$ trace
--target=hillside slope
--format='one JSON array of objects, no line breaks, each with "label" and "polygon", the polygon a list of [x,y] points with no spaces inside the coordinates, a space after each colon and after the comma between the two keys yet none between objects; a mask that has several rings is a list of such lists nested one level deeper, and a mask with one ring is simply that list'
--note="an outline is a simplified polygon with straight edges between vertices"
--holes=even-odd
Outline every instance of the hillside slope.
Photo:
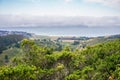
[{"label": "hillside slope", "polygon": [[88,47],[82,50],[72,51],[71,50],[69,47],[65,47],[62,51],[58,52],[50,51],[52,52],[47,53],[47,50],[50,48],[45,48],[37,46],[34,42],[34,41],[27,40],[23,40],[21,45],[24,52],[24,55],[15,58],[11,60],[10,65],[0,67],[0,78],[3,80],[9,80],[13,79],[20,80],[22,79],[27,80],[99,80],[106,80],[110,78],[113,80],[113,79],[118,80],[120,79],[120,39],[118,39],[116,40],[107,42],[100,44],[94,46]]}]

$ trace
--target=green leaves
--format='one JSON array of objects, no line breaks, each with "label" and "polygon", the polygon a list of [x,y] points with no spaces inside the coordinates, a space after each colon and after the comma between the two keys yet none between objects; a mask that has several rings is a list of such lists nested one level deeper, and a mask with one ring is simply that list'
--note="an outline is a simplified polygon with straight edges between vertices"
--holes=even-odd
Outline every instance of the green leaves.
[{"label": "green leaves", "polygon": [[[116,80],[119,80],[120,74],[120,65],[119,67],[120,61],[120,40],[117,40],[104,43],[93,46],[88,47],[82,50],[73,51],[69,48],[71,47],[67,47],[61,51],[57,52],[48,47],[42,47],[35,44],[34,41],[25,39],[25,40],[22,41],[21,47],[23,51],[24,54],[18,57],[14,58],[10,64],[11,65],[8,65],[0,67],[0,79],[5,80],[23,80],[21,79],[30,80],[99,80],[106,80],[111,76],[113,75]],[[7,59],[7,58],[8,57],[4,58]]]},{"label": "green leaves", "polygon": [[15,80],[28,79],[26,80],[31,79],[36,79],[36,72],[37,68],[34,66],[30,66],[21,64],[21,65],[14,66],[10,66],[2,67],[0,69],[0,78],[3,80],[7,80],[5,79],[10,80]]}]

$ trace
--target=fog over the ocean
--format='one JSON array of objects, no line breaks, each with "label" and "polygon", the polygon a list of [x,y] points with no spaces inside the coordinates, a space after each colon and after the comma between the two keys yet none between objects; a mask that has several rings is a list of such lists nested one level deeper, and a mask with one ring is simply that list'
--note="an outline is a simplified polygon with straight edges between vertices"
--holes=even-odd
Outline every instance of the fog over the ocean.
[{"label": "fog over the ocean", "polygon": [[36,27],[44,27],[59,26],[59,27],[62,26],[66,26],[67,24],[67,27],[72,26],[74,27],[75,26],[81,27],[82,24],[82,27],[86,27],[84,26],[89,27],[120,27],[120,17],[118,16],[111,16],[97,17],[81,16],[77,16],[71,17],[73,16],[69,17],[71,16],[67,17],[59,16],[60,17],[56,16],[37,16],[21,15],[0,15],[0,27],[29,27],[27,26]]}]

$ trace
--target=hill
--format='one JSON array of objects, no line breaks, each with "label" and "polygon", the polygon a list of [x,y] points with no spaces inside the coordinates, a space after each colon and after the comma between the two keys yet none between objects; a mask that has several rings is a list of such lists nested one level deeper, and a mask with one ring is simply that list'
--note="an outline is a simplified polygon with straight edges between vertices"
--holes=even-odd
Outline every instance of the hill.
[{"label": "hill", "polygon": [[[66,47],[70,47],[72,51],[80,50],[85,48],[89,46],[93,46],[94,45],[106,42],[116,39],[120,37],[120,35],[103,36],[99,37],[72,37],[68,36],[67,38],[67,36],[63,37],[55,36],[47,36],[37,35],[33,35],[29,38],[33,40],[34,40],[36,45],[42,47],[46,49],[47,53],[50,53],[52,50],[52,52],[54,51],[58,52],[63,50],[65,46]],[[1,36],[0,39],[0,52],[1,50],[0,59],[0,65],[2,65],[6,64],[6,60],[5,57],[7,57],[7,62],[9,62],[12,57],[13,59],[13,57],[18,55],[22,53],[20,48],[21,40],[22,40],[27,37],[25,37],[21,35],[9,35],[5,36]],[[49,50],[48,48],[49,46]]]},{"label": "hill", "polygon": [[13,58],[7,66],[4,66],[0,67],[0,78],[3,80],[7,80],[14,79],[19,80],[23,79],[28,80],[99,80],[106,80],[111,78],[111,80],[119,80],[120,78],[120,73],[119,75],[120,69],[120,39],[110,41],[99,44],[92,46],[87,47],[81,50],[72,51],[69,47],[65,47],[62,51],[57,52],[55,51],[50,51],[48,54],[47,50],[49,50],[49,46],[48,48],[41,47],[39,46],[33,41],[25,39],[25,40],[22,41],[21,45],[22,47],[21,48],[23,51],[24,55],[18,56],[20,57]]}]

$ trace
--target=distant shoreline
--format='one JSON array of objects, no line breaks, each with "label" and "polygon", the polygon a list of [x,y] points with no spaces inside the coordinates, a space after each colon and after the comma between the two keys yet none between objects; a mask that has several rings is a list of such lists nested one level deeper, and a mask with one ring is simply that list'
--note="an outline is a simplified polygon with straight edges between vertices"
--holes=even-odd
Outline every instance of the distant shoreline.
[{"label": "distant shoreline", "polygon": [[116,28],[112,27],[103,27],[105,28],[101,27],[92,27],[86,28],[76,27],[72,26],[74,27],[65,26],[67,27],[62,28],[64,27],[0,27],[0,30],[5,31],[20,31],[30,33],[32,33],[36,35],[52,36],[71,36],[75,37],[73,36],[78,37],[82,36],[91,37],[106,36],[120,34],[120,27],[114,27]]}]

